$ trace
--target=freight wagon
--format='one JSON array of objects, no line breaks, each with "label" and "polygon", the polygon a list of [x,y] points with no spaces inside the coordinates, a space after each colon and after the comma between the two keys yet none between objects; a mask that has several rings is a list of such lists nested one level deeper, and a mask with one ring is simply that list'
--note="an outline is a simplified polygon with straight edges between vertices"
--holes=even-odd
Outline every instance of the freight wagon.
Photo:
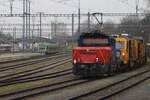
[{"label": "freight wagon", "polygon": [[145,64],[147,59],[146,54],[146,46],[143,38],[139,37],[125,36],[119,35],[119,36],[115,38],[116,42],[116,44],[120,44],[121,45],[120,50],[120,55],[121,65],[126,65],[126,67],[130,67],[131,68],[136,66],[137,65]]}]

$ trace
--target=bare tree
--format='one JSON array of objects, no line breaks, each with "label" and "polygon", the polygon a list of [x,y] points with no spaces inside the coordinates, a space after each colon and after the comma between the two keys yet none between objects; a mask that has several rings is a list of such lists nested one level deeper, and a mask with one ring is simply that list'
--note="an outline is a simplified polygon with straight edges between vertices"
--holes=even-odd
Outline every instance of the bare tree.
[{"label": "bare tree", "polygon": [[113,23],[112,21],[108,21],[104,23],[103,26],[103,31],[106,33],[111,33],[109,34],[113,33],[116,33],[116,30],[118,25]]},{"label": "bare tree", "polygon": [[118,28],[118,31],[122,33],[122,32],[129,33],[133,34],[138,33],[138,25],[140,24],[138,24],[140,21],[139,17],[138,19],[137,16],[127,16],[123,18]]}]

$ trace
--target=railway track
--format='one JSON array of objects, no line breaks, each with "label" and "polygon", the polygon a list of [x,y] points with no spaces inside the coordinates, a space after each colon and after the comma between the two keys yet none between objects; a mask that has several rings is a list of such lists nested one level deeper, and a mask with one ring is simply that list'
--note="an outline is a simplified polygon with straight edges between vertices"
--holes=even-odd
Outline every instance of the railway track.
[{"label": "railway track", "polygon": [[16,63],[13,62],[12,64],[8,64],[8,63],[4,65],[1,65],[0,70],[0,72],[9,70],[22,67],[34,64],[44,61],[46,61],[57,58],[62,56],[66,56],[69,54],[62,53],[64,54],[61,54],[57,55],[59,54],[52,56],[41,57],[39,58],[33,59],[29,59],[25,61],[17,62],[18,63],[14,62]]},{"label": "railway track", "polygon": [[17,84],[28,82],[31,82],[41,80],[55,78],[61,77],[67,75],[72,74],[72,69],[70,68],[65,70],[64,70],[52,73],[49,74],[39,75],[32,77],[22,78],[10,80],[4,81],[0,83],[0,86],[5,86]]},{"label": "railway track", "polygon": [[40,56],[36,56],[28,58],[20,59],[19,59],[15,60],[17,59],[5,61],[1,61],[0,64],[4,64],[17,62],[21,61],[25,60],[23,61],[33,59],[42,58],[46,56],[42,55]]},{"label": "railway track", "polygon": [[9,77],[11,75],[13,76],[18,74],[25,73],[29,71],[33,71],[34,69],[36,70],[42,68],[46,66],[48,66],[52,64],[58,62],[56,61],[60,61],[66,57],[69,57],[69,54],[62,54],[64,55],[53,56],[45,58],[39,59],[38,60],[36,59],[33,60],[25,63],[20,63],[16,65],[8,66],[3,67],[5,68],[0,68],[1,72],[0,70],[0,76],[1,80],[3,78]]},{"label": "railway track", "polygon": [[0,77],[0,83],[5,83],[12,80],[23,77],[38,73],[43,72],[47,70],[49,70],[57,67],[58,66],[59,66],[63,64],[71,61],[70,57],[66,58],[65,56],[65,59],[63,58],[59,60],[57,60],[54,62],[44,65],[34,69],[28,70],[22,72],[11,74],[10,74],[3,76]]},{"label": "railway track", "polygon": [[[126,77],[115,82],[106,86],[95,90],[96,91],[91,91],[85,94],[82,94],[75,97],[73,95],[71,99],[73,100],[80,99],[87,100],[87,97],[89,100],[93,100],[99,99],[103,100],[108,98],[121,92],[127,89],[140,83],[149,78],[150,74],[150,70],[145,69],[143,70],[138,72],[130,76],[126,76]],[[71,79],[60,81],[62,82],[51,83],[40,85],[42,86],[33,87],[26,89],[18,91],[8,93],[0,94],[0,98],[4,99],[9,100],[17,99],[18,100],[26,98],[40,94],[57,91],[71,87],[76,86],[83,84],[85,84],[96,80],[89,80],[77,78],[71,78]],[[57,77],[53,76],[57,79],[59,78]],[[127,87],[122,87],[122,86],[126,86]],[[119,88],[120,87],[122,88]],[[115,89],[112,89],[113,88]],[[113,91],[110,91],[111,90]],[[98,97],[100,98],[97,98]]]},{"label": "railway track", "polygon": [[24,98],[27,97],[43,93],[47,92],[51,92],[63,89],[63,88],[67,88],[69,87],[78,85],[86,83],[91,81],[93,80],[85,80],[77,78],[75,78],[73,79],[67,80],[60,82],[49,84],[41,86],[28,89],[22,90],[23,91],[18,91],[10,93],[4,94],[0,94],[0,98],[3,99],[8,100],[12,99],[10,100],[19,100]]},{"label": "railway track", "polygon": [[[150,78],[150,70],[145,69],[130,76],[126,76],[126,77],[104,87],[102,87],[93,91],[91,91],[85,94],[83,94],[76,96],[71,96],[73,97],[68,99],[74,100],[78,99],[89,100],[104,100],[123,91],[142,82],[147,79]],[[17,91],[9,93],[4,94],[0,94],[0,98],[8,100],[12,99],[18,100],[34,96],[40,94],[46,93],[48,92],[50,93],[55,91],[55,92],[60,90],[75,86],[80,86],[81,84],[85,84],[93,81],[97,81],[95,79],[91,80],[89,80],[78,78],[74,78],[66,80],[59,82],[46,84],[44,85],[28,89],[20,90],[22,91]],[[113,91],[110,91],[111,90]]]},{"label": "railway track", "polygon": [[114,84],[110,84],[104,87],[96,89],[96,90],[88,92],[89,93],[79,95],[75,97],[71,98],[71,100],[88,100],[86,99],[91,100],[104,100],[108,99],[109,100],[109,98],[122,92],[139,84],[143,82],[148,79],[150,79],[150,70],[145,70],[147,71],[144,71],[135,75],[126,78],[113,83]]},{"label": "railway track", "polygon": [[65,54],[69,52],[59,52],[61,53],[50,54],[52,55],[48,55],[34,56],[29,58],[19,59],[10,60],[6,61],[2,61],[2,63],[0,60],[0,65],[5,64],[14,63],[23,62],[21,61],[26,61],[34,59],[39,59],[47,57],[54,56],[62,54]]},{"label": "railway track", "polygon": [[[25,74],[20,75],[22,76],[12,77],[12,74],[10,77],[12,78],[4,79],[6,80],[1,80],[0,85],[0,86],[4,86],[11,85],[15,84],[28,82],[41,80],[45,79],[56,78],[71,74],[72,74],[71,68],[64,70],[48,74],[35,76],[36,77],[30,77],[26,78],[16,79],[24,76],[27,76],[31,74],[39,73],[39,72],[54,68],[56,68],[58,66],[68,62],[72,60],[70,58],[66,58],[64,59],[60,61],[60,60],[56,62],[55,61],[52,65],[51,63],[50,66],[46,66],[41,69],[32,71]],[[74,80],[70,80],[70,82],[72,81]],[[60,84],[63,83],[62,81]],[[67,82],[69,82],[68,80]]]},{"label": "railway track", "polygon": [[[109,99],[110,96],[116,95],[121,92],[144,81],[145,80],[150,78],[150,70],[143,70],[137,74],[127,77],[123,79],[118,80],[118,81],[108,85],[104,87],[102,87],[93,91],[91,91],[87,93],[76,96],[72,96],[71,100],[82,99],[87,99],[87,98],[91,100],[99,99],[103,100],[105,99]],[[54,82],[46,84],[45,84],[38,86],[33,87],[26,89],[15,91],[8,93],[0,94],[0,98],[3,99],[9,100],[12,99],[12,100],[15,99],[21,100],[20,99],[26,98],[40,94],[57,91],[71,87],[80,85],[81,84],[85,84],[96,80],[87,80],[79,78],[70,78],[72,79],[65,80],[61,79],[64,81],[53,83]],[[68,69],[60,71],[53,73],[43,75],[39,75],[34,77],[30,77],[24,78],[23,77],[19,78],[14,78],[9,80],[6,80],[1,83],[0,82],[0,86],[4,86],[16,84],[27,82],[36,81],[40,80],[47,79],[55,78],[56,80],[60,77],[63,78],[60,76],[70,75],[73,73],[69,67]],[[122,87],[122,86],[126,86],[127,87]],[[132,81],[132,85],[131,83]],[[138,81],[135,81],[136,80]],[[122,88],[119,88],[120,87]],[[100,98],[97,98],[98,97]]]}]

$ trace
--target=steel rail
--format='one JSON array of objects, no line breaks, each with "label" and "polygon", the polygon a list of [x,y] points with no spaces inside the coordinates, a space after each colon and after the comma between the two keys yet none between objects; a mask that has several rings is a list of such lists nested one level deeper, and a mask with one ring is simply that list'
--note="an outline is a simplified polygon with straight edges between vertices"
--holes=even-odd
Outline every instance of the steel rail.
[{"label": "steel rail", "polygon": [[[137,74],[126,78],[122,80],[120,80],[118,81],[101,88],[99,88],[93,91],[91,91],[85,94],[82,94],[78,96],[72,98],[69,100],[83,100],[87,98],[90,99],[94,99],[92,98],[100,100],[105,100],[105,99],[117,94],[134,86],[144,81],[145,80],[149,79],[150,77],[145,77],[137,82],[136,82],[133,84],[132,84],[125,88],[121,89],[120,90],[115,92],[111,91],[111,92],[109,95],[107,91],[106,93],[106,88],[110,93],[110,88],[111,88],[118,85],[123,84],[123,82],[129,81],[130,80],[134,80],[132,79],[137,78],[141,76],[142,75],[144,75],[150,72],[150,70],[146,70],[146,71],[141,72]],[[97,94],[100,94],[98,95],[97,96],[96,98],[96,93]]]},{"label": "steel rail", "polygon": [[7,82],[8,80],[12,80],[18,78],[30,75],[41,72],[51,69],[56,68],[58,66],[71,61],[70,56],[69,58],[58,60],[52,63],[48,64],[45,65],[34,69],[28,70],[22,72],[10,74],[3,76],[0,77],[0,83]]}]

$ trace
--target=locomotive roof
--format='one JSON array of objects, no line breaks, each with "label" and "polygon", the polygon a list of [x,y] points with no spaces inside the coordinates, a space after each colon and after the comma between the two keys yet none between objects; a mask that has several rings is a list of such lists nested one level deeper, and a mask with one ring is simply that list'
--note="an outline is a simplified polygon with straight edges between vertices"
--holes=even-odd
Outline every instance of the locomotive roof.
[{"label": "locomotive roof", "polygon": [[80,36],[80,38],[90,38],[91,37],[98,38],[102,37],[100,38],[110,38],[112,37],[108,35],[101,32],[92,32],[90,33],[82,33]]}]

